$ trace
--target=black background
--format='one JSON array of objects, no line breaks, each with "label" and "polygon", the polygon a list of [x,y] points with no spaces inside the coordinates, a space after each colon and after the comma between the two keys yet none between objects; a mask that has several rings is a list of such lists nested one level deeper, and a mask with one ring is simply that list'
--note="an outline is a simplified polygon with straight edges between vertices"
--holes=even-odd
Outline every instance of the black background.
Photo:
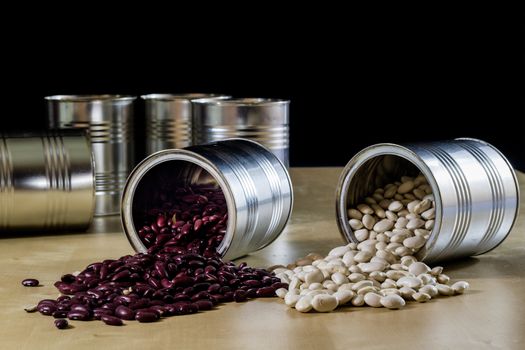
[{"label": "black background", "polygon": [[[339,18],[307,16],[300,25],[293,24],[285,29],[275,23],[291,22],[291,16],[270,11],[273,17],[240,20],[235,17],[210,21],[194,12],[156,18],[147,14],[129,19],[126,28],[115,24],[115,15],[100,15],[83,18],[57,16],[23,34],[4,33],[2,81],[5,86],[0,130],[43,129],[46,125],[46,109],[43,96],[55,94],[102,93],[139,94],[159,92],[213,92],[245,97],[271,97],[291,99],[291,166],[311,166],[344,165],[359,149],[377,142],[406,142],[451,139],[457,137],[473,137],[486,140],[501,149],[516,167],[525,170],[525,45],[524,15],[508,10],[504,15],[496,14],[489,9],[480,15],[467,12],[460,15],[440,14],[430,18],[425,11],[416,16],[390,17],[386,22],[372,13]],[[137,107],[137,144],[142,144],[142,107]],[[177,27],[178,20],[187,15],[190,20]],[[143,18],[148,18],[152,24],[143,24]]]}]

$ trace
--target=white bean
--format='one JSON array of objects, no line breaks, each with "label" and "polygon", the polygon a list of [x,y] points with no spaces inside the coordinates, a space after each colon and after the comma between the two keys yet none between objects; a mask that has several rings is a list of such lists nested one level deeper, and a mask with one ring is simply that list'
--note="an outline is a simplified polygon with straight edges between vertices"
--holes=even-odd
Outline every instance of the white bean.
[{"label": "white bean", "polygon": [[452,284],[451,288],[453,289],[454,293],[459,294],[463,294],[466,289],[467,291],[470,287],[469,283],[465,281],[459,281]]},{"label": "white bean", "polygon": [[313,297],[308,295],[306,295],[301,297],[300,297],[298,301],[296,302],[295,307],[297,311],[304,312],[304,313],[309,312],[312,308],[312,301]]},{"label": "white bean", "polygon": [[398,309],[404,307],[406,304],[405,300],[400,296],[396,294],[388,294],[380,299],[380,303],[385,307],[391,309]]},{"label": "white bean", "polygon": [[324,281],[324,276],[322,272],[318,269],[313,270],[315,271],[310,272],[305,275],[305,282],[309,284],[314,283],[316,282],[321,283]]},{"label": "white bean", "polygon": [[416,219],[411,219],[407,224],[406,228],[410,230],[414,230],[422,227],[425,225],[425,221],[421,220],[422,219],[414,218]]},{"label": "white bean", "polygon": [[404,208],[403,204],[399,201],[394,201],[388,206],[388,210],[392,212],[397,212],[403,209]]},{"label": "white bean", "polygon": [[369,237],[369,233],[368,229],[364,228],[365,229],[361,229],[354,231],[354,234],[356,238],[359,242],[362,242],[368,239]]},{"label": "white bean", "polygon": [[363,215],[359,210],[353,209],[348,209],[348,211],[347,213],[349,218],[352,219],[360,220],[362,219]]},{"label": "white bean", "polygon": [[365,251],[361,251],[357,253],[354,257],[354,261],[360,263],[369,262],[373,255],[370,251],[366,250]]},{"label": "white bean", "polygon": [[275,293],[279,298],[284,299],[288,291],[286,288],[280,288],[276,290]]},{"label": "white bean", "polygon": [[356,295],[352,298],[351,303],[352,305],[357,307],[359,306],[363,306],[365,304],[364,297],[363,295]]},{"label": "white bean", "polygon": [[449,296],[450,296],[454,294],[454,290],[449,286],[445,284],[438,283],[436,286],[437,289],[440,295]]},{"label": "white bean", "polygon": [[357,207],[358,210],[363,214],[373,214],[373,210],[372,209],[369,205],[365,204],[359,204]]},{"label": "white bean", "polygon": [[352,299],[355,295],[351,290],[339,290],[332,295],[337,299],[338,305],[344,305],[351,301]]},{"label": "white bean", "polygon": [[431,208],[421,213],[421,216],[426,220],[434,219],[435,217],[435,208]]},{"label": "white bean", "polygon": [[386,219],[382,219],[382,220],[378,222],[374,225],[373,230],[379,233],[381,233],[389,230],[394,227],[394,222],[390,220]]},{"label": "white bean", "polygon": [[404,194],[409,192],[413,190],[415,186],[413,181],[408,181],[403,183],[398,187],[397,192],[400,194]]},{"label": "white bean", "polygon": [[381,295],[374,292],[369,292],[364,295],[364,301],[368,306],[375,307],[377,308],[382,306],[381,301]]},{"label": "white bean", "polygon": [[350,250],[350,248],[346,246],[341,246],[334,248],[330,251],[328,255],[331,256],[337,257],[341,257]]},{"label": "white bean", "polygon": [[335,296],[324,294],[320,294],[314,296],[311,302],[311,304],[314,309],[315,310],[319,312],[328,312],[332,311],[338,306],[338,302]]},{"label": "white bean", "polygon": [[382,271],[386,268],[386,264],[381,262],[370,262],[368,263],[364,263],[360,265],[361,270],[365,273],[369,273],[377,271]]},{"label": "white bean", "polygon": [[430,295],[430,297],[436,297],[439,293],[438,289],[433,285],[426,285],[420,288],[419,288],[418,292],[423,293]]},{"label": "white bean", "polygon": [[413,294],[412,297],[415,301],[422,303],[429,301],[431,298],[431,296],[429,294],[420,292],[417,292]]},{"label": "white bean", "polygon": [[348,278],[343,274],[339,272],[335,272],[337,273],[332,274],[331,278],[333,282],[334,282],[339,285],[341,285],[349,282]]},{"label": "white bean", "polygon": [[361,229],[363,227],[363,223],[359,220],[355,219],[351,219],[350,221],[349,219],[349,224],[352,229],[355,230]]},{"label": "white bean", "polygon": [[286,305],[290,307],[294,307],[301,297],[301,296],[296,294],[292,294],[289,292],[285,295],[284,300]]},{"label": "white bean", "polygon": [[417,276],[421,274],[430,272],[431,270],[425,263],[421,262],[414,262],[408,266],[408,272],[414,275]]},{"label": "white bean", "polygon": [[420,236],[413,236],[415,237],[410,237],[403,240],[403,245],[408,248],[412,249],[416,249],[416,250],[424,246],[426,242],[426,239]]},{"label": "white bean", "polygon": [[415,289],[417,289],[422,286],[422,282],[420,278],[414,277],[405,276],[398,279],[396,283],[398,287],[407,287]]}]

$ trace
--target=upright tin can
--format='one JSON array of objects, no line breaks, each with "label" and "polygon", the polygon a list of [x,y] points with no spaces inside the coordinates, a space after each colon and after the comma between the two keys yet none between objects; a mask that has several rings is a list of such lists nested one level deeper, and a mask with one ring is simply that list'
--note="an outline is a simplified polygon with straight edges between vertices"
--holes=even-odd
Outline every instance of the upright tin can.
[{"label": "upright tin can", "polygon": [[436,211],[434,227],[426,244],[418,253],[417,258],[430,262],[483,254],[497,247],[509,234],[518,214],[519,208],[519,188],[515,172],[505,157],[494,147],[484,141],[466,138],[462,138],[449,141],[405,145],[389,144],[379,144],[368,147],[354,156],[346,166],[341,174],[337,190],[336,210],[339,228],[346,241],[358,242],[349,224],[347,209],[355,206],[375,189],[397,180],[405,175],[413,176],[420,172],[426,177],[434,195]]},{"label": "upright tin can", "polygon": [[192,93],[188,94],[151,94],[140,96],[145,102],[146,134],[146,151],[148,155],[164,149],[184,148],[192,145],[192,100],[199,99],[224,99],[230,97],[222,95],[198,93]]},{"label": "upright tin can", "polygon": [[175,149],[160,151],[143,160],[132,172],[125,186],[122,201],[121,217],[124,230],[131,244],[136,251],[143,252],[147,250],[137,233],[143,224],[143,218],[147,212],[162,205],[162,197],[173,189],[171,185],[176,183],[195,184],[214,182],[220,187],[224,195],[227,207],[228,222],[224,238],[216,251],[227,259],[236,258],[263,248],[276,239],[283,230],[291,215],[293,200],[292,184],[287,169],[274,154],[256,142],[242,139],[231,139],[213,143],[193,146],[183,149]]},{"label": "upright tin can", "polygon": [[80,128],[88,131],[95,162],[96,198],[95,215],[99,216],[106,215],[114,215],[119,213],[120,196],[127,177],[133,165],[134,152],[133,143],[133,102],[136,97],[116,95],[58,95],[47,97],[49,124],[50,128]]},{"label": "upright tin can", "polygon": [[205,99],[194,100],[193,126],[194,130],[193,135],[194,144],[199,144],[221,140],[234,137],[246,138],[260,143],[272,151],[288,168],[289,164],[289,101],[276,99],[252,98],[240,98],[236,99],[215,100]]},{"label": "upright tin can", "polygon": [[90,146],[85,132],[63,130],[59,132],[52,131],[42,134],[22,134],[0,135],[0,232],[8,232],[16,230],[86,230],[93,218],[95,188],[93,161]]}]

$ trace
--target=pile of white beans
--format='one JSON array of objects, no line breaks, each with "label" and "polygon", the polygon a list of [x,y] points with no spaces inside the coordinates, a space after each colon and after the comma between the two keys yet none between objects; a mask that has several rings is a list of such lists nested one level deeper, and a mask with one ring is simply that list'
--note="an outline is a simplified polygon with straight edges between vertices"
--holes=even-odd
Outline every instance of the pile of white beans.
[{"label": "pile of white beans", "polygon": [[373,194],[356,207],[348,210],[349,222],[358,243],[352,243],[332,249],[326,257],[313,253],[286,267],[278,266],[273,268],[274,273],[285,283],[289,283],[289,288],[278,289],[275,294],[284,299],[285,304],[301,312],[308,312],[312,309],[319,312],[329,312],[343,305],[382,307],[393,309],[402,308],[409,301],[425,302],[439,295],[446,296],[463,293],[470,286],[466,281],[460,281],[450,285],[450,278],[443,273],[443,268],[439,266],[431,268],[413,256],[426,244],[434,225],[435,207],[431,188],[422,174],[414,178],[405,176],[400,181],[375,190]]}]

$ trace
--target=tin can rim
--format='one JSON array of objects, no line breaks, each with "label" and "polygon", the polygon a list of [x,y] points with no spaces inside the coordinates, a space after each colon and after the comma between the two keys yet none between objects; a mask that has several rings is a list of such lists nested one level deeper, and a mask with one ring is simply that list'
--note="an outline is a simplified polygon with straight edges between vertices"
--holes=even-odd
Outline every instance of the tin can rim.
[{"label": "tin can rim", "polygon": [[92,94],[94,95],[86,94],[81,94],[77,95],[56,95],[46,96],[45,99],[49,101],[66,102],[92,102],[115,101],[132,101],[136,99],[136,96],[129,95],[111,94]]},{"label": "tin can rim", "polygon": [[263,98],[259,98],[245,97],[243,98],[215,99],[209,99],[205,98],[193,100],[192,102],[204,105],[226,106],[245,107],[254,107],[269,106],[288,105],[290,102],[290,100],[283,99]]},{"label": "tin can rim", "polygon": [[168,101],[186,101],[190,102],[197,99],[218,98],[229,98],[229,96],[223,94],[205,93],[183,93],[179,94],[165,93],[153,93],[149,94],[141,95],[141,99],[145,100]]}]

